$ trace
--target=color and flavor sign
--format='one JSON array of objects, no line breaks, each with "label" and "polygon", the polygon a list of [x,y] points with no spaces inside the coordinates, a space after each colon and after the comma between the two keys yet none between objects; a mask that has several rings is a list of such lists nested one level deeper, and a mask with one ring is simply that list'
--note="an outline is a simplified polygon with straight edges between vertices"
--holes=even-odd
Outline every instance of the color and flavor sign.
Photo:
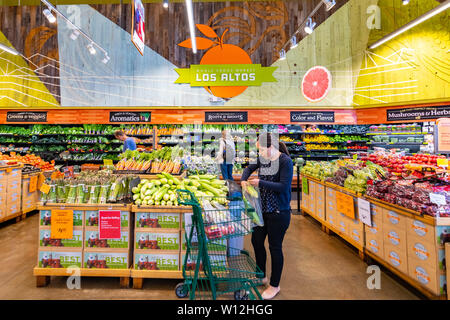
[{"label": "color and flavor sign", "polygon": [[47,122],[47,112],[7,112],[6,122]]},{"label": "color and flavor sign", "polygon": [[40,232],[40,246],[47,247],[82,247],[82,239],[83,233],[82,235],[82,230],[74,230],[73,233],[73,237],[70,239],[55,239],[51,238],[50,231],[50,229],[41,229]]},{"label": "color and flavor sign", "polygon": [[248,113],[246,112],[205,112],[205,122],[219,122],[223,123],[230,122],[248,122]]},{"label": "color and flavor sign", "polygon": [[135,241],[137,241],[135,245],[136,249],[142,249],[165,250],[179,250],[180,244],[180,236],[179,232],[175,233],[155,233],[141,232],[137,232]]},{"label": "color and flavor sign", "polygon": [[296,111],[292,111],[291,110],[290,115],[291,122],[306,122],[304,123],[313,122],[322,122],[326,123],[335,121],[335,113],[333,112],[310,112]]},{"label": "color and flavor sign", "polygon": [[431,107],[419,108],[397,109],[387,109],[387,121],[398,121],[413,120],[432,119],[436,119],[444,117],[450,117],[450,105],[448,106]]},{"label": "color and flavor sign", "polygon": [[77,252],[71,252],[39,251],[38,262],[39,267],[44,268],[66,268],[76,266],[81,268],[82,264],[82,255],[81,251]]},{"label": "color and flavor sign", "polygon": [[138,122],[151,122],[151,112],[110,112],[110,115],[109,122],[114,123],[119,123]]},{"label": "color and flavor sign", "polygon": [[135,269],[140,270],[179,270],[179,254],[135,254]]},{"label": "color and flavor sign", "polygon": [[115,253],[93,252],[85,252],[84,259],[84,268],[117,269],[128,269],[128,252],[122,253]]},{"label": "color and flavor sign", "polygon": [[272,73],[276,70],[276,67],[263,67],[259,64],[230,64],[226,65],[218,64],[216,65],[191,65],[190,68],[179,68],[174,70],[179,74],[179,78],[174,83],[190,83],[191,87],[214,86],[259,86],[264,82],[277,82]]}]

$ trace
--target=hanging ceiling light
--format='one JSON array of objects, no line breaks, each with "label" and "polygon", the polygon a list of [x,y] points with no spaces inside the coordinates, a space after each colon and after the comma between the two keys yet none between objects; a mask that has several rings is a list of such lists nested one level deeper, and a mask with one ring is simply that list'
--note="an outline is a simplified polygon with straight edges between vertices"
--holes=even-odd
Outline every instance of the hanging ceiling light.
[{"label": "hanging ceiling light", "polygon": [[369,46],[369,49],[373,49],[391,40],[401,34],[423,22],[444,11],[450,8],[450,0],[447,0],[433,9],[412,21],[395,31],[382,38],[376,42]]},{"label": "hanging ceiling light", "polygon": [[410,1],[411,0],[404,0],[402,1],[403,5],[408,5]]},{"label": "hanging ceiling light", "polygon": [[291,38],[291,44],[290,48],[292,49],[298,46],[297,39],[295,35],[292,37]]},{"label": "hanging ceiling light", "polygon": [[44,9],[43,12],[44,15],[50,23],[54,23],[56,22],[56,18],[55,17],[49,9]]},{"label": "hanging ceiling light", "polygon": [[307,34],[312,34],[314,29],[317,24],[315,21],[314,23],[311,17],[307,20],[304,30]]},{"label": "hanging ceiling light", "polygon": [[104,55],[106,56],[102,59],[102,63],[106,64],[107,63],[109,62],[110,58],[108,55]]},{"label": "hanging ceiling light", "polygon": [[163,6],[164,8],[168,8],[169,6],[169,0],[163,0]]},{"label": "hanging ceiling light", "polygon": [[93,43],[91,43],[87,45],[87,49],[88,49],[90,54],[93,55],[97,54],[96,53],[96,49],[94,47]]},{"label": "hanging ceiling light", "polygon": [[72,40],[76,40],[80,34],[80,32],[76,29],[74,29],[70,35],[70,37]]},{"label": "hanging ceiling light", "polygon": [[336,4],[336,1],[334,0],[322,0],[323,2],[326,6],[326,11],[330,11]]},{"label": "hanging ceiling light", "polygon": [[197,53],[197,49],[196,42],[195,33],[194,18],[193,9],[192,0],[186,0],[186,6],[189,24],[190,36],[191,38],[192,50],[194,54]]},{"label": "hanging ceiling light", "polygon": [[13,55],[18,55],[19,53],[13,48],[0,43],[0,50],[6,51],[7,52]]},{"label": "hanging ceiling light", "polygon": [[285,60],[286,58],[286,53],[285,49],[282,49],[279,53],[279,60]]}]

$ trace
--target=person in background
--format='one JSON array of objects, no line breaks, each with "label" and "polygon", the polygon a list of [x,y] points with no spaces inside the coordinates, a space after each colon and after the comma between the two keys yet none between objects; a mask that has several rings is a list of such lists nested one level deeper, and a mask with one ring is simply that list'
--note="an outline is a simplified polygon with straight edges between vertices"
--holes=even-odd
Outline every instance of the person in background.
[{"label": "person in background", "polygon": [[224,129],[222,131],[222,136],[219,141],[219,150],[216,158],[218,163],[220,164],[221,173],[224,180],[233,180],[233,166],[236,153],[235,149],[235,145],[233,140],[228,130]]},{"label": "person in background", "polygon": [[116,130],[114,134],[115,138],[119,140],[124,142],[123,148],[123,152],[127,151],[125,150],[129,150],[133,151],[137,149],[136,143],[134,138],[132,137],[128,137],[123,131],[119,130]]},{"label": "person in background", "polygon": [[[262,294],[263,299],[272,299],[280,292],[280,282],[284,260],[282,249],[282,243],[286,232],[289,226],[291,217],[291,209],[290,205],[291,197],[291,186],[293,175],[293,163],[285,144],[267,133],[262,133],[259,137],[257,144],[259,151],[259,156],[256,164],[249,165],[244,171],[242,175],[242,188],[247,188],[249,184],[256,187],[259,187],[263,214],[264,226],[260,227],[258,226],[254,227],[252,235],[252,244],[254,248],[256,261],[257,264],[264,274],[263,284],[267,284],[268,280],[266,274],[266,251],[264,243],[268,235],[269,249],[271,255],[272,271],[270,279],[270,284]],[[259,168],[258,178],[248,179],[253,172]]]}]

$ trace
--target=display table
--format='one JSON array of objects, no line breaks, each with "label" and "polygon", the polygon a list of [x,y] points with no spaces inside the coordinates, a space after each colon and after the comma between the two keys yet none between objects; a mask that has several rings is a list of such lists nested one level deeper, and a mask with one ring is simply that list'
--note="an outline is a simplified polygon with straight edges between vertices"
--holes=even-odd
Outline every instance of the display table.
[{"label": "display table", "polygon": [[[373,198],[367,197],[342,187],[321,181],[308,176],[301,176],[306,179],[302,193],[301,210],[322,224],[322,229],[327,232],[332,231],[358,249],[360,256],[376,261],[381,264],[419,290],[429,298],[438,299],[444,298],[447,278],[445,271],[445,255],[444,242],[446,235],[450,233],[450,218],[437,218],[422,215],[417,212]],[[372,226],[364,224],[359,220],[358,211],[358,202],[360,198],[366,200],[370,203],[371,220]]]},{"label": "display table", "polygon": [[[36,278],[36,283],[38,287],[47,285],[50,281],[50,276],[63,276],[116,277],[120,278],[120,287],[128,287],[131,273],[132,242],[131,221],[131,205],[127,204],[63,204],[59,203],[47,204],[38,203],[38,208],[40,212],[39,227],[39,241],[37,266],[33,269],[33,274]],[[121,239],[99,239],[99,210],[114,211],[120,211],[120,227]],[[69,215],[73,215],[73,235],[71,239],[52,239],[52,222],[52,214],[56,210],[67,210]]]}]

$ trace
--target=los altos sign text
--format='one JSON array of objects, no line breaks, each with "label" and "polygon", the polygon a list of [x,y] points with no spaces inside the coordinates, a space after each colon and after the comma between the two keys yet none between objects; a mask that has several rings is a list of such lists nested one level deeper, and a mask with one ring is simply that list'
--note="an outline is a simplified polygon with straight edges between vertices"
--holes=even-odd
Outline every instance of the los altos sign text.
[{"label": "los altos sign text", "polygon": [[191,65],[190,68],[176,68],[175,71],[179,74],[179,78],[174,83],[189,83],[191,87],[214,86],[259,86],[264,82],[274,82],[278,81],[274,78],[273,73],[277,67],[263,67],[259,64],[230,64],[226,65]]},{"label": "los altos sign text", "polygon": [[419,108],[397,109],[387,109],[387,121],[398,121],[413,120],[430,119],[434,119],[450,117],[450,105],[448,106],[433,107]]}]

